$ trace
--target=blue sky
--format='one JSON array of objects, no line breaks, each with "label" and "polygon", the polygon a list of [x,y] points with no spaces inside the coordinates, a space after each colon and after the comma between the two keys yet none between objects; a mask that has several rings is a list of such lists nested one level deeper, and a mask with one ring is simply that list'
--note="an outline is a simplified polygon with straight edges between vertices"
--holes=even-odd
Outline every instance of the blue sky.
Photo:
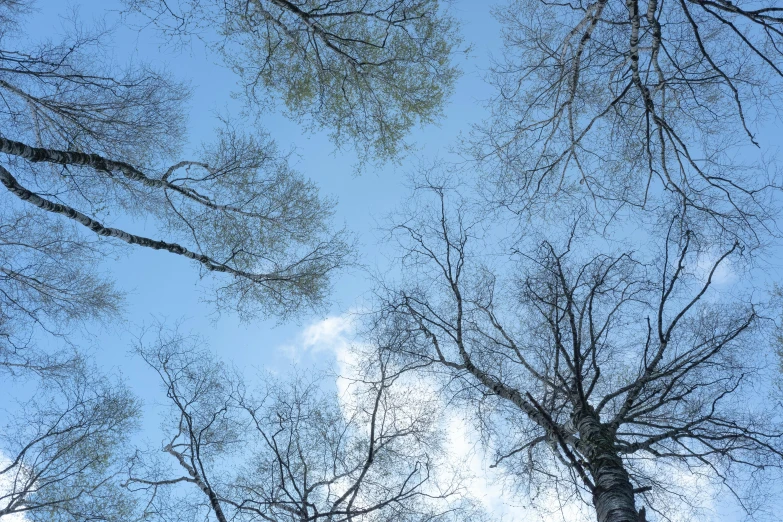
[{"label": "blue sky", "polygon": [[[274,319],[241,323],[235,315],[227,311],[216,317],[212,306],[201,299],[208,294],[198,280],[198,268],[176,256],[144,249],[123,248],[123,255],[105,263],[105,270],[126,294],[124,315],[112,323],[91,327],[90,334],[75,340],[90,351],[104,372],[119,372],[145,404],[142,438],[154,443],[158,440],[159,408],[165,401],[156,376],[140,359],[130,354],[131,345],[141,328],[164,320],[169,325],[181,322],[180,329],[201,336],[220,357],[253,376],[258,371],[278,373],[290,372],[293,366],[327,368],[352,336],[352,327],[344,316],[359,307],[373,286],[369,272],[354,269],[335,280],[331,306],[327,314],[307,315],[283,324]],[[392,252],[379,241],[377,226],[408,194],[407,177],[419,164],[446,155],[458,136],[482,118],[484,100],[492,94],[482,79],[489,51],[498,45],[498,26],[484,3],[462,2],[453,5],[455,15],[463,22],[464,48],[471,46],[470,54],[457,57],[463,73],[438,125],[417,128],[409,138],[417,151],[400,164],[368,168],[359,175],[355,172],[356,156],[351,150],[336,150],[325,133],[304,133],[298,124],[270,111],[261,122],[282,150],[294,150],[293,166],[317,184],[323,194],[337,199],[335,223],[344,224],[359,238],[359,258],[369,271],[386,272]],[[118,23],[110,39],[115,62],[143,61],[170,72],[176,79],[187,81],[193,90],[189,105],[189,146],[193,148],[208,140],[218,123],[215,114],[238,115],[242,104],[230,95],[238,90],[237,77],[195,40],[190,48],[176,51],[163,45],[153,29],[138,32]],[[56,0],[38,0],[37,11],[27,18],[29,39],[47,38],[60,31],[65,18],[75,7],[85,25],[104,19],[111,27],[118,19],[119,0],[85,0],[69,3]],[[131,229],[142,232],[144,223],[132,223]],[[456,445],[467,451],[463,441]]]},{"label": "blue sky", "polygon": [[[323,194],[337,198],[336,223],[344,223],[359,237],[361,262],[371,269],[384,271],[388,260],[377,242],[376,226],[408,193],[404,180],[420,161],[446,155],[457,136],[481,118],[483,101],[491,93],[481,79],[489,51],[498,44],[498,27],[485,4],[478,2],[459,2],[452,7],[463,24],[464,48],[472,45],[471,55],[458,58],[464,72],[439,124],[416,129],[409,139],[419,150],[401,164],[369,168],[359,176],[355,171],[356,157],[350,149],[337,151],[324,133],[304,133],[299,125],[278,114],[268,113],[261,122],[282,150],[294,150],[294,167],[317,183]],[[125,248],[127,255],[106,264],[106,269],[117,282],[119,288],[127,292],[125,318],[88,342],[94,345],[97,359],[106,367],[119,367],[130,381],[143,382],[151,377],[144,367],[126,356],[130,337],[126,330],[161,319],[169,321],[185,320],[183,327],[201,335],[223,356],[241,367],[256,366],[283,371],[290,363],[290,355],[277,348],[291,343],[307,325],[324,317],[320,315],[305,316],[283,325],[273,319],[242,324],[229,312],[215,320],[212,306],[203,302],[196,267],[164,253]],[[218,124],[214,114],[238,115],[242,104],[230,95],[238,90],[236,76],[218,63],[219,57],[209,53],[199,41],[194,41],[189,49],[175,50],[161,44],[162,40],[151,28],[139,32],[118,24],[110,39],[115,60],[121,64],[130,60],[147,62],[170,72],[177,79],[189,82],[191,89],[189,131],[190,146],[195,147],[211,138],[212,131]],[[109,25],[116,23],[121,3],[113,0],[87,0],[76,2],[40,0],[27,26],[29,39],[44,38],[62,29],[63,19],[75,7],[86,26],[94,20],[106,20]],[[354,307],[370,288],[368,273],[355,269],[335,281],[332,306],[327,315],[339,315]],[[141,385],[142,394],[151,388]]]},{"label": "blue sky", "polygon": [[[127,294],[125,316],[96,330],[94,336],[82,340],[92,346],[96,359],[106,371],[120,371],[138,394],[150,404],[161,399],[153,373],[127,354],[134,334],[139,326],[163,319],[170,322],[183,321],[182,328],[201,335],[221,357],[241,368],[259,367],[272,372],[287,372],[293,360],[301,366],[328,362],[351,335],[351,329],[336,318],[358,307],[371,288],[369,275],[359,270],[346,274],[334,282],[333,305],[326,315],[305,316],[294,322],[279,324],[273,319],[242,324],[231,312],[215,318],[213,308],[200,300],[204,294],[199,285],[197,268],[174,256],[154,251],[126,248],[127,255],[106,264],[106,269]],[[453,13],[463,22],[464,48],[471,46],[470,54],[457,59],[464,72],[439,124],[417,129],[410,138],[420,149],[401,164],[370,168],[357,177],[354,170],[356,159],[351,150],[337,151],[324,133],[303,133],[297,124],[270,112],[262,121],[281,149],[295,149],[295,167],[318,184],[324,194],[338,198],[335,221],[346,224],[360,240],[360,260],[373,270],[388,271],[390,253],[378,239],[376,220],[382,220],[408,195],[405,180],[419,162],[447,155],[456,138],[484,116],[483,103],[493,92],[482,80],[483,71],[489,64],[489,54],[499,50],[499,27],[485,2],[459,1],[452,5]],[[236,77],[196,41],[190,49],[176,51],[161,45],[151,28],[140,33],[119,25],[113,36],[113,53],[118,63],[141,59],[169,70],[176,78],[190,82],[193,92],[190,104],[189,136],[192,147],[209,140],[216,123],[215,112],[237,114],[242,107],[230,94],[237,90]],[[38,12],[29,17],[28,34],[31,39],[42,38],[59,29],[60,17],[76,4],[85,23],[106,16],[110,24],[117,19],[116,13],[107,12],[121,7],[115,0],[87,0],[69,3],[58,0],[38,0]],[[157,419],[150,418],[151,426],[157,426]],[[471,462],[479,469],[482,462]]]}]

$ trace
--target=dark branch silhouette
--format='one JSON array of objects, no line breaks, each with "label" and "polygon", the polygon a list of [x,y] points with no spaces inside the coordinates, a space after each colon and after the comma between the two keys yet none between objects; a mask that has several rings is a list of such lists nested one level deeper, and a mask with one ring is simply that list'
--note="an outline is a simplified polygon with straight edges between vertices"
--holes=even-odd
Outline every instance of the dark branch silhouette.
[{"label": "dark branch silhouette", "polygon": [[735,493],[736,480],[778,476],[783,468],[783,428],[776,405],[755,402],[767,351],[758,333],[764,322],[753,305],[737,301],[722,304],[711,299],[716,272],[741,251],[738,242],[724,250],[700,274],[703,256],[692,231],[679,235],[675,220],[663,245],[663,255],[643,264],[631,254],[599,254],[580,260],[577,253],[544,241],[534,253],[520,254],[511,274],[481,265],[483,257],[469,246],[478,241],[465,206],[449,207],[446,187],[425,183],[420,190],[433,194],[435,204],[428,206],[417,198],[418,214],[406,214],[406,221],[393,229],[402,247],[405,272],[401,283],[386,287],[373,328],[388,338],[380,352],[393,357],[402,368],[414,363],[435,376],[447,375],[451,399],[474,407],[498,456],[497,463],[518,479],[558,487],[570,483],[574,492],[593,504],[599,522],[635,522],[643,517],[638,502],[665,519],[677,500],[691,505],[685,493],[678,498],[676,482],[655,473],[662,466],[682,466],[687,474],[696,469],[725,482],[728,491]]},{"label": "dark branch silhouette", "polygon": [[166,423],[170,432],[161,450],[173,459],[173,467],[155,459],[155,453],[137,455],[131,462],[125,487],[147,495],[146,516],[171,513],[163,498],[165,489],[189,483],[201,493],[187,504],[196,511],[202,509],[218,520],[317,521],[468,520],[472,513],[458,501],[459,484],[456,479],[437,485],[432,475],[439,465],[434,435],[435,417],[428,401],[400,396],[395,383],[399,376],[387,374],[385,365],[380,363],[376,380],[358,383],[342,405],[315,380],[300,377],[291,382],[270,381],[257,392],[247,389],[242,379],[189,339],[175,334],[139,347],[139,353],[160,377],[172,408]]},{"label": "dark branch silhouette", "polygon": [[493,65],[491,79],[497,89],[491,116],[473,135],[472,153],[497,189],[490,194],[494,201],[517,212],[542,209],[550,198],[591,198],[596,212],[593,218],[600,224],[639,209],[668,212],[687,206],[686,227],[705,233],[728,236],[728,245],[737,237],[749,245],[756,245],[775,229],[775,193],[781,186],[779,175],[763,156],[774,144],[773,136],[762,135],[765,124],[775,117],[783,84],[783,11],[772,2],[598,0],[590,2],[555,3],[537,0],[515,0],[495,13],[504,26],[504,56]]}]

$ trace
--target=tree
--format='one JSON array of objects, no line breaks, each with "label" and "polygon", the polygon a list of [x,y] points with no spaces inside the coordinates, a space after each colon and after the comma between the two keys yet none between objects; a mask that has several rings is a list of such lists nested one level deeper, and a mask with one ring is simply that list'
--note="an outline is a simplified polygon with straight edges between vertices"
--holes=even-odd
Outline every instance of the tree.
[{"label": "tree", "polygon": [[[434,478],[438,465],[438,442],[432,431],[436,423],[431,401],[402,397],[395,384],[399,376],[390,374],[382,363],[376,380],[362,383],[340,401],[334,394],[324,391],[323,383],[300,377],[291,382],[268,379],[259,391],[248,390],[239,374],[219,362],[194,339],[161,331],[152,343],[139,342],[138,352],[159,376],[170,405],[165,423],[167,435],[159,451],[140,453],[131,461],[125,486],[138,493],[146,493],[145,519],[196,518],[220,520],[317,521],[441,521],[470,519],[470,514],[455,501],[460,489],[456,478],[440,484]],[[168,463],[157,457],[162,452],[168,455]]]},{"label": "tree", "polygon": [[92,320],[107,320],[121,309],[121,296],[106,278],[97,274],[94,268],[102,256],[97,242],[82,237],[63,223],[51,223],[45,216],[23,209],[4,207],[0,212],[0,364],[9,372],[21,372],[51,368],[62,363],[57,356],[44,354],[35,348],[33,340],[38,332],[42,331],[64,341],[73,328]]},{"label": "tree", "polygon": [[764,124],[775,121],[783,82],[783,11],[775,2],[711,0],[641,1],[636,0],[553,3],[536,0],[515,0],[495,13],[504,26],[504,56],[491,68],[490,79],[497,88],[490,119],[474,134],[473,152],[494,184],[491,199],[517,212],[545,207],[550,199],[587,196],[594,201],[597,221],[603,224],[634,209],[690,209],[682,215],[687,227],[705,234],[718,231],[730,245],[737,236],[748,245],[762,244],[775,219],[774,190],[781,186],[778,169],[758,154],[769,152],[774,144],[764,136]]},{"label": "tree", "polygon": [[485,223],[472,219],[466,204],[448,204],[449,189],[429,180],[419,189],[435,199],[429,207],[416,199],[417,214],[410,214],[393,229],[401,244],[405,272],[401,283],[385,286],[373,328],[386,336],[379,352],[395,359],[400,371],[410,366],[445,378],[445,398],[472,405],[479,426],[493,444],[498,460],[522,485],[556,487],[560,499],[576,496],[593,504],[599,522],[637,522],[647,509],[670,521],[678,502],[687,506],[693,499],[668,478],[678,468],[693,476],[705,475],[722,482],[741,502],[745,500],[737,485],[750,480],[756,489],[766,476],[779,476],[783,463],[783,418],[778,404],[758,398],[774,348],[761,334],[766,324],[757,305],[714,292],[716,272],[742,253],[737,242],[704,266],[708,249],[691,230],[681,233],[674,218],[658,257],[644,262],[633,253],[587,255],[572,234],[561,248],[546,240],[533,252],[516,251],[510,274],[484,254],[487,248],[479,246]]},{"label": "tree", "polygon": [[[6,190],[0,196],[0,372],[7,376],[6,405],[32,389],[37,395],[9,411],[2,437],[0,473],[0,516],[22,513],[31,519],[96,520],[124,519],[135,509],[127,490],[119,490],[115,474],[137,413],[137,404],[123,386],[98,376],[75,346],[55,353],[38,344],[47,333],[70,343],[69,333],[95,319],[109,319],[121,310],[121,295],[100,271],[100,262],[123,244],[161,250],[194,261],[204,274],[219,274],[214,297],[218,310],[233,306],[243,317],[273,314],[281,318],[324,303],[334,272],[352,263],[352,237],[330,224],[335,201],[319,196],[315,185],[293,170],[266,131],[246,133],[228,119],[215,132],[215,139],[190,157],[182,155],[186,124],[183,108],[188,90],[172,78],[143,64],[119,68],[110,59],[106,44],[112,33],[101,26],[88,32],[75,19],[64,37],[33,44],[22,31],[24,17],[34,6],[31,0],[0,0],[0,181]],[[432,39],[435,29],[451,27],[446,19],[430,24],[422,11],[405,6],[388,20],[390,42],[396,50],[382,70],[410,80],[405,99],[395,107],[420,111],[418,116],[388,111],[378,118],[378,144],[396,141],[416,122],[434,117],[450,87],[454,71],[446,63],[448,49],[411,47],[422,36]],[[358,110],[378,108],[378,77],[364,74],[370,64],[354,64],[350,101],[367,100]],[[323,125],[334,125],[339,132],[362,121],[347,108],[343,114],[336,107]],[[298,65],[275,56],[275,75],[293,79]],[[363,27],[342,25],[336,37],[359,44],[349,31]],[[131,232],[143,222],[157,237]],[[309,82],[333,81],[333,76],[319,75]],[[384,105],[401,93],[386,91]],[[373,21],[381,12],[356,14]],[[298,96],[305,98],[306,86],[300,86]],[[330,23],[316,24],[327,32]],[[423,468],[413,467],[417,479]]]},{"label": "tree", "polygon": [[399,157],[405,137],[415,124],[435,121],[456,80],[457,71],[451,62],[451,54],[460,41],[454,20],[441,10],[437,0],[364,0],[308,1],[267,0],[196,1],[126,0],[129,10],[144,13],[170,36],[190,37],[195,34],[211,42],[241,79],[247,99],[255,106],[268,107],[273,97],[284,104],[288,115],[312,128],[328,128],[336,144],[351,143],[369,158],[382,159]]},{"label": "tree", "polygon": [[[43,215],[5,205],[0,211],[0,379],[3,384],[2,428],[0,438],[0,517],[16,515],[32,521],[126,520],[132,510],[133,500],[117,486],[116,476],[122,469],[123,452],[136,421],[139,405],[124,384],[101,376],[69,341],[71,331],[94,319],[109,320],[120,308],[120,296],[110,283],[95,272],[95,265],[102,255],[99,245],[60,223],[52,223]],[[67,345],[57,350],[43,349],[38,345],[43,333]]]},{"label": "tree", "polygon": [[124,385],[101,376],[81,358],[54,361],[49,358],[28,363],[24,369],[35,372],[38,378],[31,382],[29,371],[20,377],[21,365],[0,363],[0,373],[6,383],[15,378],[24,378],[28,390],[33,390],[33,397],[21,403],[3,419],[4,425],[0,437],[0,517],[17,514],[31,521],[81,521],[88,520],[117,521],[126,520],[133,511],[133,498],[117,486],[125,451],[139,412],[139,404]]},{"label": "tree", "polygon": [[[45,230],[28,231],[49,236],[57,230],[75,239],[75,229],[138,246],[161,250],[195,261],[204,272],[224,273],[231,279],[217,287],[216,300],[219,306],[233,306],[242,312],[290,314],[303,307],[316,306],[323,300],[332,272],[349,262],[350,241],[344,232],[329,229],[333,202],[319,196],[314,185],[292,170],[267,134],[243,135],[228,122],[216,132],[215,144],[205,145],[193,160],[175,161],[185,128],[181,106],[187,91],[165,76],[142,66],[118,73],[102,56],[107,34],[75,31],[59,43],[44,43],[36,48],[2,51],[4,67],[0,84],[5,103],[0,113],[3,128],[0,149],[6,158],[0,168],[0,180],[5,187],[6,228],[31,212],[51,215]],[[105,224],[110,216],[151,219],[166,240],[156,239]],[[29,287],[29,279],[12,265],[7,273],[9,284]],[[35,254],[35,248],[7,244],[3,247]],[[106,242],[83,242],[96,254]],[[71,225],[59,225],[57,218],[70,220]],[[12,237],[21,237],[22,229],[16,229]],[[95,255],[85,253],[85,262]]]}]

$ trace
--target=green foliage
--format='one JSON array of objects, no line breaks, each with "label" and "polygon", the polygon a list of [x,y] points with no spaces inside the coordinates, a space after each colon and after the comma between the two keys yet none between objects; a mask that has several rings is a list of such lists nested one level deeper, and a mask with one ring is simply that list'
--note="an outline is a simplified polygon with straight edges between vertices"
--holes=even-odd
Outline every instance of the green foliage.
[{"label": "green foliage", "polygon": [[[36,381],[34,398],[20,405],[18,411],[9,418],[0,435],[0,456],[4,457],[0,470],[0,516],[18,513],[33,521],[124,521],[134,508],[134,501],[127,491],[121,488],[117,479],[127,452],[129,436],[137,426],[140,405],[124,384],[96,375],[96,370],[77,357],[65,367],[47,369],[39,372],[41,378]],[[10,368],[0,363],[0,375],[7,375]]]},{"label": "green foliage", "polygon": [[177,4],[155,0],[128,0],[129,6],[146,13],[171,32],[188,35],[213,30],[218,19],[222,39],[217,46],[230,66],[240,75],[248,100],[257,108],[271,107],[276,100],[284,105],[289,116],[311,129],[328,129],[336,145],[353,144],[368,157],[380,160],[398,157],[405,148],[404,138],[415,125],[436,121],[459,73],[450,60],[452,52],[460,42],[455,21],[443,11],[436,0],[356,0],[291,2],[282,0],[224,1],[206,1],[182,0]]}]

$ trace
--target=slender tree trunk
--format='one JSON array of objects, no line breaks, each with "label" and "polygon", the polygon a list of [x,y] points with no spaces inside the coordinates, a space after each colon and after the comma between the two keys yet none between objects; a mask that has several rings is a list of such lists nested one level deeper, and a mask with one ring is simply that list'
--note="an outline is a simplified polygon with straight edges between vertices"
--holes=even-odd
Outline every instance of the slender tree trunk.
[{"label": "slender tree trunk", "polygon": [[643,511],[637,511],[634,500],[633,486],[621,459],[614,446],[613,437],[610,430],[591,414],[587,414],[580,420],[578,424],[583,453],[588,458],[588,468],[592,476],[595,487],[593,495],[593,503],[596,510],[598,522],[644,522]]}]

